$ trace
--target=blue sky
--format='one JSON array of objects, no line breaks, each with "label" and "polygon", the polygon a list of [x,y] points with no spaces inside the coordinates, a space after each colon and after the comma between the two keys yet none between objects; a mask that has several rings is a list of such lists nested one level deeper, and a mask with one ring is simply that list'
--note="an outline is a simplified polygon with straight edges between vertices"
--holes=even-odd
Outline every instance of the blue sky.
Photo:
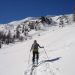
[{"label": "blue sky", "polygon": [[32,16],[31,17],[43,16],[50,15],[68,14],[73,13],[73,9],[72,9],[75,4],[75,0],[0,0],[0,25],[2,23],[6,23],[16,20],[24,19],[24,18]]}]

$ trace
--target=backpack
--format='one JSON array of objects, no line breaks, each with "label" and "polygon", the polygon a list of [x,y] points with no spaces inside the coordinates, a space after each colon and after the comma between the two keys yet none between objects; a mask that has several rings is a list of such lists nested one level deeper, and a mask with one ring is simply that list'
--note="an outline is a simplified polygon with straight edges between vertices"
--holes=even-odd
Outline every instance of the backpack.
[{"label": "backpack", "polygon": [[33,44],[32,47],[33,52],[38,52],[38,44]]}]

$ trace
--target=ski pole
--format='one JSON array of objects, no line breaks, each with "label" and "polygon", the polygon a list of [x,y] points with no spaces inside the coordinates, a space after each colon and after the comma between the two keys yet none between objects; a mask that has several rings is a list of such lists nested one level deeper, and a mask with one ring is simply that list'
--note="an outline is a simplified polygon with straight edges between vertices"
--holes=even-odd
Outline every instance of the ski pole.
[{"label": "ski pole", "polygon": [[46,51],[45,52],[45,47],[44,49],[45,53],[49,61],[49,58]]},{"label": "ski pole", "polygon": [[[49,58],[45,49],[44,47],[44,49],[45,53],[49,61]],[[49,63],[47,63],[49,68],[50,69],[51,69],[49,65]],[[57,68],[56,67],[52,67],[55,68],[57,71]],[[53,74],[54,75],[54,72],[52,70]]]},{"label": "ski pole", "polygon": [[28,65],[30,61],[30,53],[29,51],[29,54]]}]

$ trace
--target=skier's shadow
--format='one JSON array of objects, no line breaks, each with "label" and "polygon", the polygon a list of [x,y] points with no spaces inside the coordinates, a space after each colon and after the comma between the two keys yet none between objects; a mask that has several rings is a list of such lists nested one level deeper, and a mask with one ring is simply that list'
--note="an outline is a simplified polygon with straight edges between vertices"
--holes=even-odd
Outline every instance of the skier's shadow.
[{"label": "skier's shadow", "polygon": [[54,62],[60,59],[62,57],[57,57],[57,58],[45,60],[39,62],[37,66],[38,66],[44,63],[49,62]]}]

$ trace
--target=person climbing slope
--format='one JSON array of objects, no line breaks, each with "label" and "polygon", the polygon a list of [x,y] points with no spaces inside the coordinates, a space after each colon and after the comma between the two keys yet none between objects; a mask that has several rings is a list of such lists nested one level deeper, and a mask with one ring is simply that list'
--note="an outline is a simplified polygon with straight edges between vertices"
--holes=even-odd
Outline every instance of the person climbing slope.
[{"label": "person climbing slope", "polygon": [[[35,64],[35,62],[38,64],[39,54],[38,50],[40,49],[38,48],[43,48],[45,47],[41,47],[37,42],[37,40],[34,40],[34,43],[32,44],[30,52],[32,51],[33,55],[32,60],[33,64]],[[36,60],[36,61],[35,61],[35,60]]]}]

